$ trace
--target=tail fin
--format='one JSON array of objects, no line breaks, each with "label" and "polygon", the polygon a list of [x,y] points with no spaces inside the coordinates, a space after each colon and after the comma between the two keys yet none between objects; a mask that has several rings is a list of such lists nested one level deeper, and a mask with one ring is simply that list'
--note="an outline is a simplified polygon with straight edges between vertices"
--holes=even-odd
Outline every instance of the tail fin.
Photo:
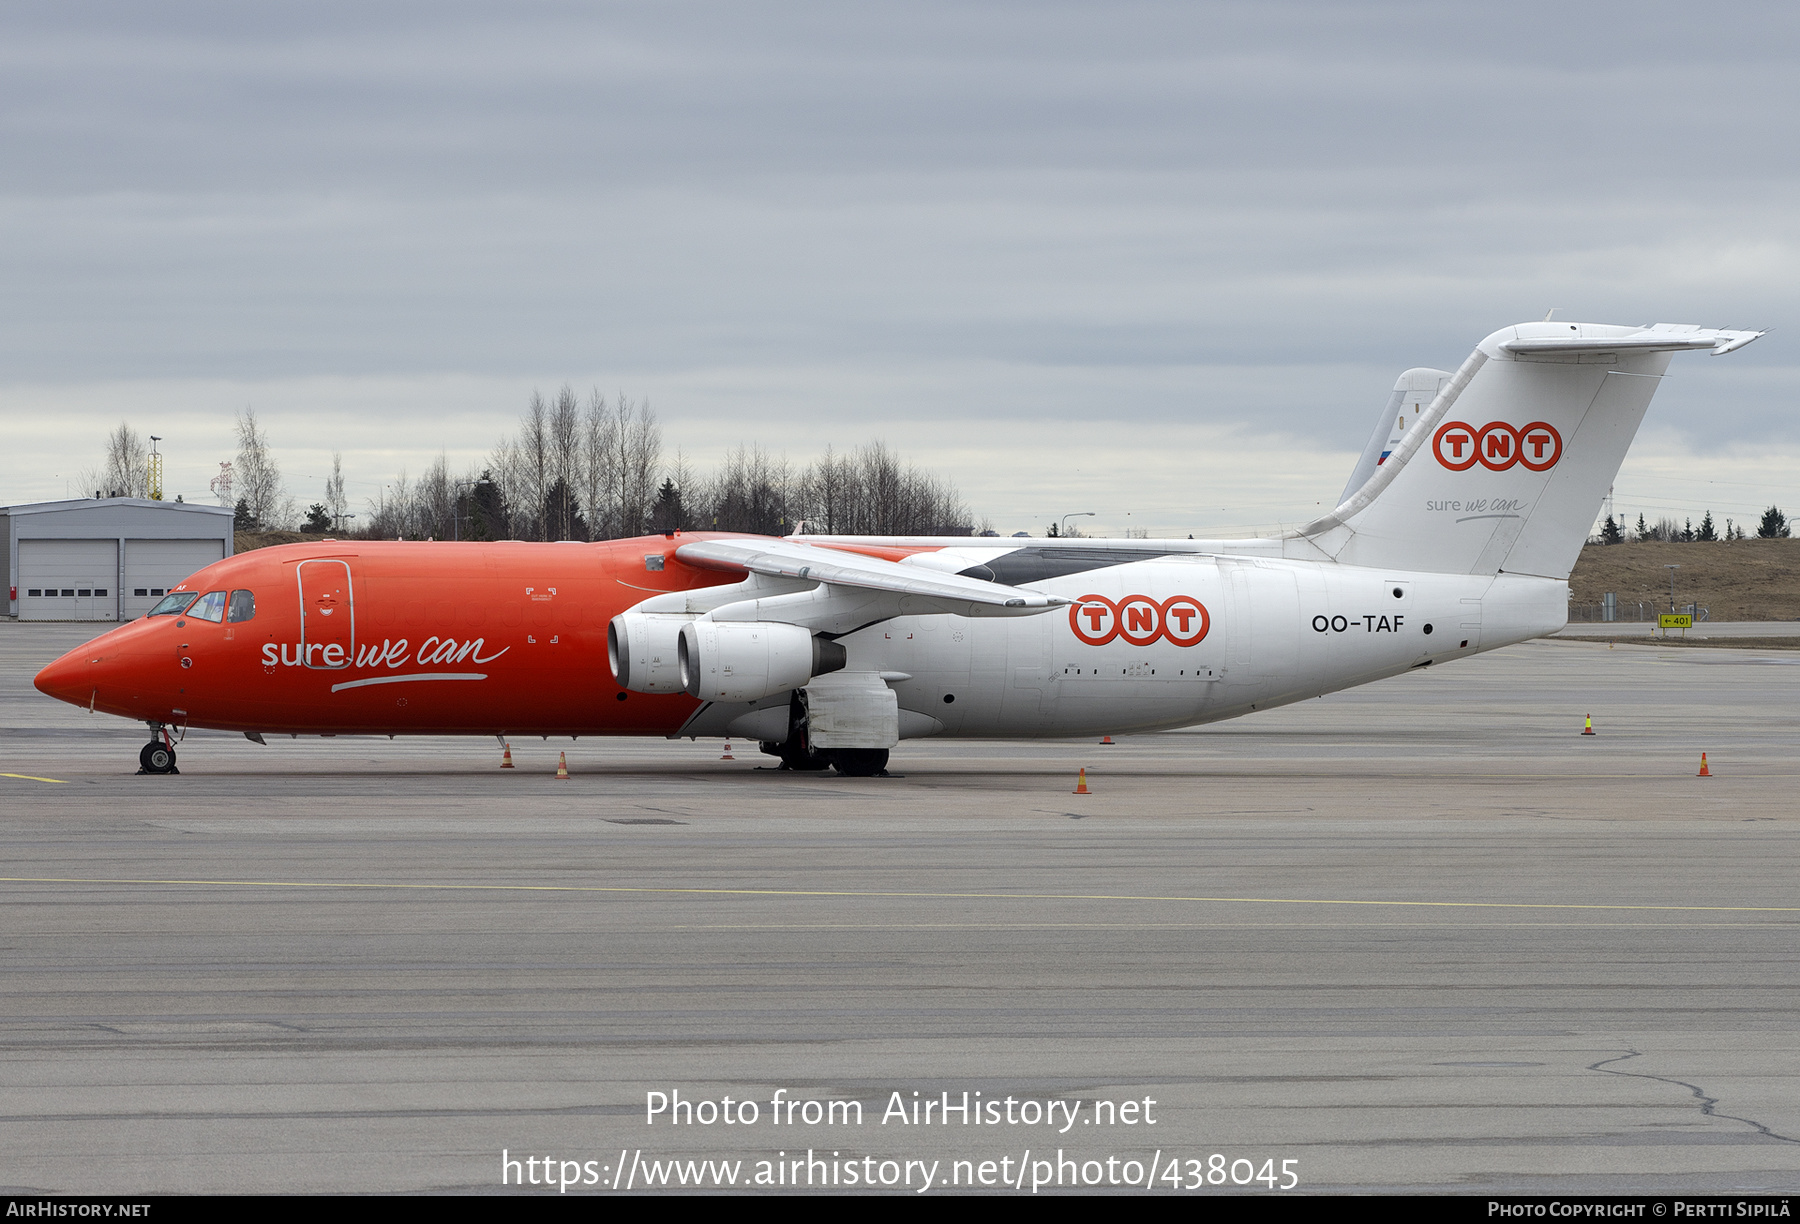
[{"label": "tail fin", "polygon": [[1392,453],[1336,510],[1295,533],[1328,556],[1347,564],[1456,573],[1514,572],[1566,579],[1673,353],[1706,349],[1718,356],[1763,334],[1661,324],[1649,328],[1542,322],[1508,327],[1487,337],[1404,431]]},{"label": "tail fin", "polygon": [[1444,384],[1453,376],[1451,372],[1428,368],[1416,368],[1405,371],[1397,380],[1392,393],[1377,419],[1374,430],[1340,498],[1340,503],[1348,501],[1389,457],[1403,438],[1406,429],[1419,420],[1425,408],[1429,407]]}]

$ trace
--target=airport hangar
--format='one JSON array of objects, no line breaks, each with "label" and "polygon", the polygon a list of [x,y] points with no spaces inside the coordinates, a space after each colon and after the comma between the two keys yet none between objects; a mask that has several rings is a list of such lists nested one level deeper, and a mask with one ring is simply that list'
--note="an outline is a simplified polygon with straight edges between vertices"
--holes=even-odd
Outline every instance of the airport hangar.
[{"label": "airport hangar", "polygon": [[0,507],[0,566],[8,575],[7,615],[16,620],[85,621],[127,621],[146,614],[165,593],[197,570],[234,553],[233,511],[226,507],[115,496]]}]

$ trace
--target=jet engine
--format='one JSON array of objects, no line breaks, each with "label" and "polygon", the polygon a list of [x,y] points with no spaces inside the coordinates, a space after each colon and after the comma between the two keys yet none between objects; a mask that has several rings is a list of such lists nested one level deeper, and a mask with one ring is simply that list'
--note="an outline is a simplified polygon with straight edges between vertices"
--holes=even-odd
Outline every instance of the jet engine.
[{"label": "jet engine", "polygon": [[662,615],[651,613],[627,612],[614,617],[608,626],[608,658],[613,676],[621,687],[643,693],[677,693],[685,688],[678,657],[678,641],[682,627],[692,621],[692,616]]},{"label": "jet engine", "polygon": [[818,637],[802,626],[771,622],[721,622],[694,620],[681,627],[678,648],[679,667],[685,690],[692,696],[711,701],[753,701],[779,692],[803,687],[812,677],[843,669],[846,661],[845,647]]}]

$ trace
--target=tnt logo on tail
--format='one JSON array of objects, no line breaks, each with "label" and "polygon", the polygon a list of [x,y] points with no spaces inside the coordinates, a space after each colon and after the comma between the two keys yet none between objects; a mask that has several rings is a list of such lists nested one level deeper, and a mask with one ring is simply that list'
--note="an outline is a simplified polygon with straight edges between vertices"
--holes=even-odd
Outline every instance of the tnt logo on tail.
[{"label": "tnt logo on tail", "polygon": [[1453,471],[1466,471],[1478,463],[1492,471],[1505,471],[1517,464],[1535,472],[1545,471],[1554,466],[1562,455],[1563,443],[1559,432],[1546,422],[1537,421],[1518,429],[1503,421],[1492,422],[1478,429],[1463,422],[1451,421],[1439,427],[1432,439],[1434,453],[1442,466]]}]

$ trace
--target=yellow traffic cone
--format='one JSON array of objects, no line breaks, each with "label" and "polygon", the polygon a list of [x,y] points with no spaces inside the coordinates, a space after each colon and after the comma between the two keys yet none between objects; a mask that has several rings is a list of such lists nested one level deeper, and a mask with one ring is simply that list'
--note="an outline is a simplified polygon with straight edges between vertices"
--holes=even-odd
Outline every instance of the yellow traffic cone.
[{"label": "yellow traffic cone", "polygon": [[1713,776],[1710,771],[1707,760],[1707,754],[1703,751],[1701,765],[1697,777],[1709,777]]},{"label": "yellow traffic cone", "polygon": [[1591,714],[1586,716],[1585,728],[1581,734],[1587,736],[1591,736],[1595,734],[1592,725]]},{"label": "yellow traffic cone", "polygon": [[1079,795],[1086,795],[1091,793],[1088,787],[1085,770],[1085,766],[1079,770],[1078,777],[1078,784],[1073,793]]},{"label": "yellow traffic cone", "polygon": [[559,762],[556,775],[558,779],[564,780],[568,780],[570,776],[566,764],[566,752],[559,752]]}]

